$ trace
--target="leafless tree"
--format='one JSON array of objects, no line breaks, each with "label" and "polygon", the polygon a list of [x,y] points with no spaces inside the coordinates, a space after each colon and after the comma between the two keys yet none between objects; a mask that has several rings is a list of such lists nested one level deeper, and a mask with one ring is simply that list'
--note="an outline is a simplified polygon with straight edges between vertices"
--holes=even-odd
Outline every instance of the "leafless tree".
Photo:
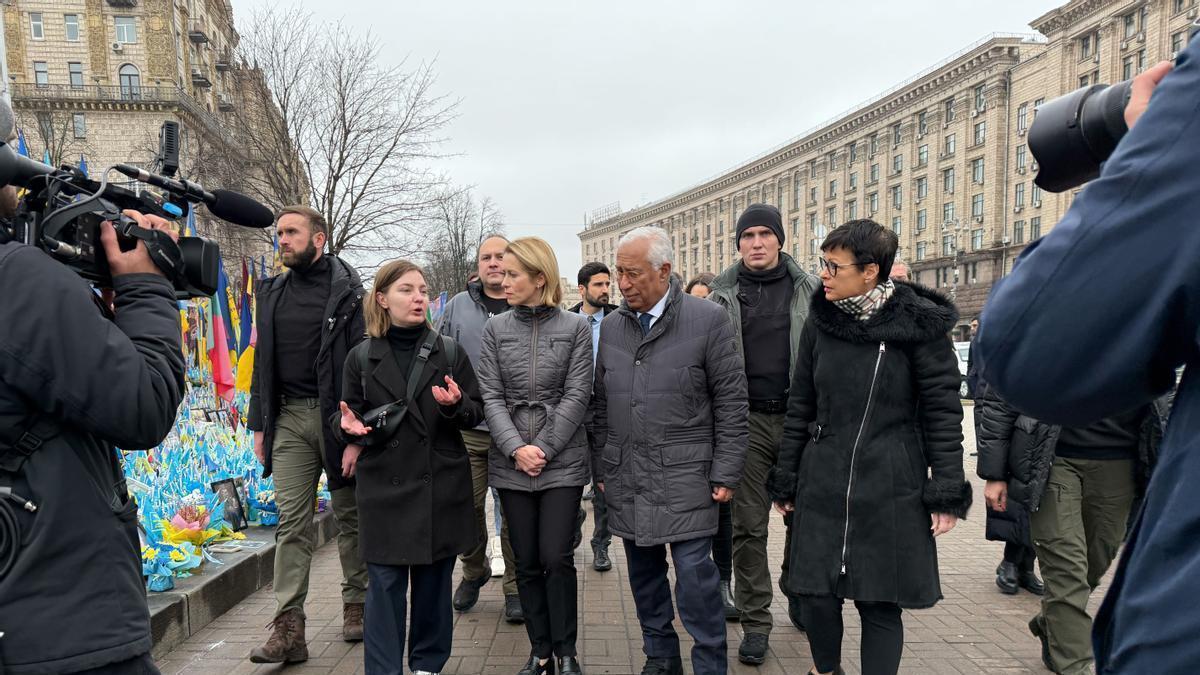
[{"label": "leafless tree", "polygon": [[54,110],[37,110],[35,111],[23,111],[18,119],[19,123],[24,122],[23,128],[36,130],[28,149],[31,157],[40,161],[43,157],[39,150],[48,152],[51,166],[59,166],[65,163],[74,165],[79,163],[81,155],[88,155],[93,149],[86,137],[86,128],[76,129],[74,116],[70,111]]},{"label": "leafless tree", "polygon": [[[444,181],[429,170],[430,160],[439,156],[440,134],[453,116],[458,103],[434,92],[435,78],[431,65],[385,64],[377,37],[354,32],[344,25],[318,26],[312,16],[285,5],[258,10],[243,32],[239,49],[250,74],[242,80],[241,110],[233,114],[253,165],[246,180],[261,200],[274,207],[304,201],[324,214],[331,226],[329,249],[368,267],[384,258],[415,254],[420,244],[416,226],[425,222]],[[262,96],[253,96],[255,90],[269,93],[276,110],[268,110]]]},{"label": "leafless tree", "polygon": [[484,238],[490,235],[504,233],[503,217],[489,196],[476,200],[471,188],[445,188],[437,195],[427,227],[426,247],[421,254],[431,295],[446,291],[451,295],[462,290],[469,276],[477,270],[477,252]]}]

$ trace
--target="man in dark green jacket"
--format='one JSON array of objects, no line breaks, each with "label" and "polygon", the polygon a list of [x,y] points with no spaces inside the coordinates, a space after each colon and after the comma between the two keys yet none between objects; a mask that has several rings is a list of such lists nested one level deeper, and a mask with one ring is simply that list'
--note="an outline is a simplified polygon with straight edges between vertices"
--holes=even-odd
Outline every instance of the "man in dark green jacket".
[{"label": "man in dark green jacket", "polygon": [[[770,609],[773,593],[767,558],[768,527],[771,504],[766,487],[768,473],[777,458],[790,382],[801,331],[808,314],[810,298],[820,283],[816,276],[804,272],[790,256],[782,252],[785,235],[779,210],[768,204],[752,204],[737,218],[736,235],[741,260],[716,277],[710,298],[728,311],[737,335],[737,346],[744,356],[749,395],[750,433],[742,483],[733,500],[733,560],[736,602],[744,632],[738,660],[755,665],[765,662],[769,635],[773,624]],[[789,595],[789,618],[801,630],[798,599]],[[786,578],[791,536],[791,521],[788,517],[783,574]]]}]

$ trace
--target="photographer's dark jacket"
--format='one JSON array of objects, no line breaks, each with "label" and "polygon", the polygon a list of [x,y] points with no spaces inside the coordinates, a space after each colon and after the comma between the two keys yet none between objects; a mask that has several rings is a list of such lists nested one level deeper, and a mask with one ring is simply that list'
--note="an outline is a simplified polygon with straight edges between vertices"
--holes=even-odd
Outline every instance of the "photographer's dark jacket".
[{"label": "photographer's dark jacket", "polygon": [[1097,673],[1191,673],[1200,661],[1200,612],[1195,611],[1200,592],[1200,502],[1194,497],[1200,477],[1200,282],[1196,260],[1200,247],[1200,114],[1200,40],[1192,39],[1154,92],[1148,107],[1103,166],[1100,176],[1086,185],[1051,232],[1026,247],[1011,273],[996,284],[983,314],[978,345],[982,379],[1019,410],[1049,423],[1079,425],[1149,403],[1175,386],[1177,367],[1186,366],[1153,476],[1108,594],[1095,620],[1093,633]]},{"label": "photographer's dark jacket", "polygon": [[[459,430],[473,428],[483,417],[483,406],[476,377],[465,350],[457,349],[456,364],[448,363],[443,341],[437,340],[419,379],[415,401],[407,401],[408,409],[399,425],[379,437],[372,435],[357,463],[355,491],[359,516],[359,549],[365,563],[399,565],[427,564],[471,550],[477,541],[470,461]],[[351,350],[344,363],[341,398],[358,415],[406,398],[411,353],[406,356],[406,367],[401,368],[387,337],[368,339]],[[432,386],[446,387],[445,376],[452,375],[463,395],[453,410],[439,405],[432,395]],[[340,447],[359,439],[342,434],[338,412],[329,420]],[[366,349],[368,365],[365,400],[359,353]]]},{"label": "photographer's dark jacket", "polygon": [[[314,367],[317,378],[317,392],[323,419],[330,419],[338,409],[343,366],[348,352],[364,338],[365,330],[362,314],[362,299],[365,293],[360,277],[351,266],[335,256],[326,254],[330,265],[330,284],[320,329],[320,342],[315,364],[291,363],[279,364],[276,351],[277,341],[276,320],[282,298],[294,273],[290,271],[262,281],[256,293],[258,342],[256,349],[247,424],[251,430],[264,432],[264,478],[272,472],[271,454],[276,422],[281,407],[280,368]],[[341,476],[341,459],[345,445],[337,441],[332,430],[326,424],[324,438],[324,463],[330,489],[334,490],[354,483]]]},{"label": "photographer's dark jacket", "polygon": [[0,458],[0,483],[37,504],[36,514],[17,509],[22,541],[15,568],[0,580],[0,669],[13,674],[75,672],[133,658],[152,649],[150,622],[142,576],[136,505],[125,493],[114,445],[130,450],[155,447],[171,430],[185,388],[179,315],[172,286],[158,275],[129,275],[115,278],[115,319],[105,318],[85,281],[37,249],[9,242],[0,246],[0,429],[10,431],[39,410],[55,428],[14,472],[10,456]]},{"label": "photographer's dark jacket", "polygon": [[930,529],[932,512],[965,517],[971,502],[971,489],[964,476],[958,363],[948,333],[958,317],[953,303],[935,291],[898,281],[893,296],[870,318],[862,322],[841,310],[816,290],[800,341],[779,456],[767,483],[773,501],[795,503],[794,525],[803,536],[792,539],[790,577],[783,582],[794,593],[896,603],[905,608],[925,608],[941,599],[936,547]]}]

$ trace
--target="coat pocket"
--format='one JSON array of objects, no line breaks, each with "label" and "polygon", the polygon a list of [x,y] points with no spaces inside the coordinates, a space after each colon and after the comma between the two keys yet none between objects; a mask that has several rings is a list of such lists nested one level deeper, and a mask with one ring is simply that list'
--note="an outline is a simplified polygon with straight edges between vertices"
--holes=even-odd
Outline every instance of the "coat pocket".
[{"label": "coat pocket", "polygon": [[669,512],[681,513],[709,507],[713,504],[711,487],[709,478],[712,456],[712,443],[692,443],[667,446],[661,449],[666,508]]}]

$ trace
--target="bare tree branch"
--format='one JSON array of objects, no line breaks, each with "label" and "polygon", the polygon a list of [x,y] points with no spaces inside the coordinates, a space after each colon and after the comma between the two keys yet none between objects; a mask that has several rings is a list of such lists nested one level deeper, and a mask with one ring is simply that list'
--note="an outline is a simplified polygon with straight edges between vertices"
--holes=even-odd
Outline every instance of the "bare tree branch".
[{"label": "bare tree branch", "polygon": [[463,288],[469,276],[476,271],[478,249],[484,238],[492,234],[503,234],[503,217],[489,196],[477,202],[470,188],[446,188],[439,193],[426,229],[429,234],[425,249],[418,255],[424,263],[426,278],[432,295],[445,291],[452,295]]},{"label": "bare tree branch", "polygon": [[[387,257],[414,256],[422,247],[420,229],[437,203],[445,179],[428,169],[429,160],[440,157],[441,132],[455,114],[457,102],[437,93],[432,63],[410,67],[405,61],[389,67],[380,55],[381,43],[374,35],[357,33],[343,24],[317,26],[314,18],[287,5],[257,10],[243,33],[239,51],[247,73],[240,85],[243,104],[232,116],[250,145],[247,152],[255,165],[246,186],[256,197],[275,208],[291,203],[307,203],[324,214],[330,225],[330,252],[347,255],[367,268]],[[267,110],[272,101],[277,111]]]}]

